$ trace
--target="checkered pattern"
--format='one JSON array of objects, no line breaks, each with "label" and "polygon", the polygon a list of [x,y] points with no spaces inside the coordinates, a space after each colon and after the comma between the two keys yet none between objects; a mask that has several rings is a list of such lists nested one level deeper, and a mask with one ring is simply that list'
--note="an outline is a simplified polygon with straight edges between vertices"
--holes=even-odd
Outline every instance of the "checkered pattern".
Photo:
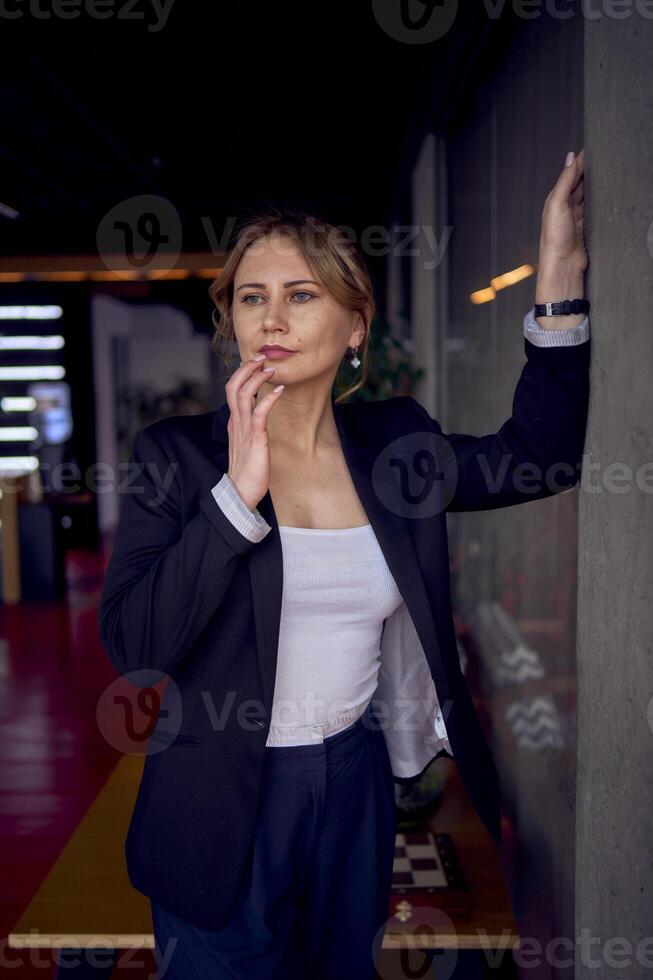
[{"label": "checkered pattern", "polygon": [[396,891],[408,890],[412,888],[429,891],[438,888],[444,888],[449,885],[451,876],[440,854],[434,835],[430,832],[408,832],[396,834],[395,855],[393,864],[392,889]]}]

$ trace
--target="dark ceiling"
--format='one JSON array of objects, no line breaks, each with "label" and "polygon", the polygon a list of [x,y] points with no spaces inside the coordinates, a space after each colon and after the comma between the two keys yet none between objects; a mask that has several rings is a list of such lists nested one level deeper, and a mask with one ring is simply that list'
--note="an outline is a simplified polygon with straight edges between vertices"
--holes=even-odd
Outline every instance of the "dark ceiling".
[{"label": "dark ceiling", "polygon": [[442,108],[487,41],[488,20],[472,2],[443,40],[426,44],[403,44],[388,36],[377,23],[371,2],[217,3],[174,0],[165,24],[158,31],[154,0],[102,0],[107,20],[89,16],[83,0],[64,0],[80,16],[66,21],[53,13],[59,0],[14,0],[3,5],[21,15],[3,23],[3,55],[1,68],[2,178],[0,201],[20,212],[15,220],[0,216],[0,251],[5,255],[36,253],[95,253],[97,228],[106,212],[133,195],[158,194],[169,200],[180,215],[184,250],[207,250],[207,221],[218,234],[230,216],[269,204],[309,208],[342,225],[385,224],[396,216],[421,132],[433,122],[434,106]]}]

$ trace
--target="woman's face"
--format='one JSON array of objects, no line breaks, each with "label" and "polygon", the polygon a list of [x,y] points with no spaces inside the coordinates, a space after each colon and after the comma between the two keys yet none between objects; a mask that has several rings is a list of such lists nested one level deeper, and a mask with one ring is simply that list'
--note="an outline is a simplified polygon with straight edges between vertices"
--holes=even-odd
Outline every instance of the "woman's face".
[{"label": "woman's face", "polygon": [[365,334],[362,317],[337,303],[316,279],[305,259],[291,238],[287,236],[272,236],[256,240],[245,252],[238,266],[234,279],[233,318],[236,339],[242,362],[257,355],[265,345],[279,345],[294,353],[278,358],[268,351],[264,365],[276,368],[269,384],[291,384],[323,376],[332,381],[348,346],[361,344]]}]

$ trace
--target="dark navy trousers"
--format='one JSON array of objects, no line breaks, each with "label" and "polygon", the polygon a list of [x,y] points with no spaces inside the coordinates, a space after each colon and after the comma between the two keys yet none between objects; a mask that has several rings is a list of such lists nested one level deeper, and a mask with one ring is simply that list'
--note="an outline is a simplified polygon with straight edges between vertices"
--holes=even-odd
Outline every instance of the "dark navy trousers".
[{"label": "dark navy trousers", "polygon": [[253,849],[227,927],[210,932],[180,918],[151,901],[158,980],[349,980],[374,980],[388,913],[396,828],[394,785],[386,742],[370,705],[354,724],[314,745],[265,747],[262,797]]}]

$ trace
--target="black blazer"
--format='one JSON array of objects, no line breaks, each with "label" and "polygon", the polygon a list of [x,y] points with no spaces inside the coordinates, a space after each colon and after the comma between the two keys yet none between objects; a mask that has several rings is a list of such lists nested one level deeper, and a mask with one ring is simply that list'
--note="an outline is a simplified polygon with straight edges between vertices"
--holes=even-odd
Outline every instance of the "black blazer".
[{"label": "black blazer", "polygon": [[[282,588],[282,555],[278,527],[269,490],[257,507],[273,529],[259,543],[248,540],[221,511],[210,490],[228,468],[227,404],[217,411],[158,420],[135,435],[115,542],[100,598],[99,621],[101,641],[115,667],[142,688],[169,676],[150,747],[147,757],[124,849],[132,886],[184,918],[210,930],[224,927],[253,841],[259,787],[274,686]],[[460,668],[451,611],[446,512],[498,508],[543,498],[579,482],[588,407],[590,340],[575,346],[538,347],[524,337],[526,360],[514,394],[512,414],[496,433],[480,436],[442,432],[439,423],[411,397],[395,397],[385,401],[332,404],[351,478],[422,642],[441,705],[452,750],[470,799],[496,841],[500,839],[499,778]],[[555,467],[555,483],[533,479]]]}]

